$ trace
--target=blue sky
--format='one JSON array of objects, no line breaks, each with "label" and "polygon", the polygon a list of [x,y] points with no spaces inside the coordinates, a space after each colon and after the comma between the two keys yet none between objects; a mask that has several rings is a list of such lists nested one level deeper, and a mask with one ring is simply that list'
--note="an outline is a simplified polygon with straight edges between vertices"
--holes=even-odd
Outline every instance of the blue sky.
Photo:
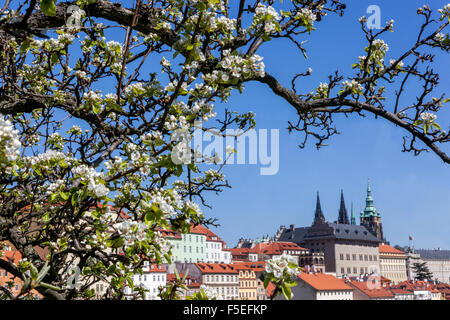
[{"label": "blue sky", "polygon": [[[418,157],[401,151],[404,132],[381,119],[376,120],[370,115],[364,117],[336,118],[336,124],[341,133],[329,140],[329,146],[316,150],[312,140],[305,149],[297,148],[303,137],[298,134],[286,132],[287,120],[295,120],[296,116],[292,107],[269,91],[263,84],[249,84],[242,95],[235,93],[225,107],[241,111],[255,111],[257,128],[280,128],[280,166],[278,174],[271,176],[261,176],[259,165],[230,165],[223,170],[232,186],[217,196],[211,195],[207,198],[214,209],[204,209],[206,216],[218,218],[221,227],[212,229],[233,248],[240,237],[251,238],[275,234],[280,225],[308,226],[312,222],[315,204],[315,195],[319,190],[324,214],[329,221],[337,220],[341,188],[343,189],[348,212],[352,201],[358,221],[360,210],[364,208],[367,179],[370,177],[375,206],[381,213],[385,236],[392,244],[407,245],[409,235],[414,236],[414,247],[419,248],[450,248],[449,226],[450,222],[450,166],[446,165],[433,153],[424,153]],[[382,37],[390,47],[386,60],[399,56],[404,49],[412,45],[421,21],[415,10],[426,3],[422,1],[362,1],[348,1],[344,17],[331,16],[316,24],[317,30],[313,32],[306,45],[309,57],[307,61],[286,41],[275,41],[264,44],[259,54],[263,56],[267,72],[275,76],[286,86],[290,86],[290,80],[295,73],[304,72],[310,66],[314,73],[306,81],[298,82],[297,87],[304,92],[310,91],[337,69],[346,76],[353,76],[351,66],[363,52],[365,45],[357,18],[367,14],[366,10],[369,5],[378,5],[381,9],[382,23],[394,19],[394,32]],[[449,92],[450,82],[449,68],[450,62],[448,55],[436,57],[436,65],[441,74],[439,92]],[[417,88],[413,85],[404,97],[404,104],[410,103],[417,93]],[[439,123],[448,125],[449,111],[438,113]],[[428,3],[433,10],[443,7],[449,1],[433,1]],[[225,105],[216,105],[219,110]]]}]

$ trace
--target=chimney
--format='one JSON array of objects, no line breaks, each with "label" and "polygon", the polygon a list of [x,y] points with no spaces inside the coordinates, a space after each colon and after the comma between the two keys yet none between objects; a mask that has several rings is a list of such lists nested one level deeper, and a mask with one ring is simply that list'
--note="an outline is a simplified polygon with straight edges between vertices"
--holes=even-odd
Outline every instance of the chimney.
[{"label": "chimney", "polygon": [[290,230],[293,231],[295,230],[295,225],[293,224],[290,225]]}]

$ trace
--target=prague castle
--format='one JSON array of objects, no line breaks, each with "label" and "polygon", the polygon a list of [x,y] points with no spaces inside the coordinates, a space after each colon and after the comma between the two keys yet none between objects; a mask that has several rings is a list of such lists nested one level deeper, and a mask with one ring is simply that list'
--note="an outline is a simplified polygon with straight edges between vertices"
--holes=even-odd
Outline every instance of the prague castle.
[{"label": "prague castle", "polygon": [[313,252],[324,252],[325,266],[326,272],[336,273],[338,277],[346,276],[351,277],[374,273],[379,265],[379,244],[385,242],[382,229],[381,216],[379,212],[375,209],[370,184],[368,183],[366,195],[366,208],[360,212],[360,225],[356,225],[356,220],[353,209],[353,203],[351,209],[351,217],[349,218],[344,199],[343,191],[341,191],[340,204],[337,221],[333,222],[327,222],[321,208],[319,193],[317,193],[316,206],[313,223],[310,227],[304,227],[296,228],[293,224],[289,228],[281,227],[275,237],[274,241],[290,241],[309,249]]}]

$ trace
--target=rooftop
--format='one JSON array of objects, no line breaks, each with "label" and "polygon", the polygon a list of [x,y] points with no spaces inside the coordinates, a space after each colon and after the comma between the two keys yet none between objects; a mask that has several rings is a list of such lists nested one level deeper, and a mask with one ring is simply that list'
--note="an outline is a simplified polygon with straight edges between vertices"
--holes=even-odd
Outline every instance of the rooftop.
[{"label": "rooftop", "polygon": [[299,278],[309,285],[315,289],[319,291],[327,291],[354,290],[349,285],[345,283],[345,281],[337,278],[332,275],[321,273],[312,273],[302,272],[299,276]]},{"label": "rooftop", "polygon": [[381,286],[374,286],[373,289],[370,285],[369,286],[367,281],[361,281],[353,280],[348,282],[349,284],[366,295],[371,298],[393,298],[394,296],[393,294]]},{"label": "rooftop", "polygon": [[197,263],[195,264],[202,273],[209,273],[230,274],[238,274],[238,270],[235,265],[231,264],[221,264],[217,263],[213,264],[209,263]]},{"label": "rooftop", "polygon": [[405,252],[404,252],[389,245],[380,243],[379,246],[379,252],[381,253],[385,253],[400,254],[405,255]]}]

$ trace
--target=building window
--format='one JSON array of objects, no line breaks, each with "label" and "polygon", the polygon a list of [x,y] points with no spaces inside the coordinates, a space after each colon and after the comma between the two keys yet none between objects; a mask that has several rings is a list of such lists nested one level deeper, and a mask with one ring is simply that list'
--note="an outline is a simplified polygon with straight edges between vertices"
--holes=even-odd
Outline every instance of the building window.
[{"label": "building window", "polygon": [[342,266],[341,270],[341,274],[344,274],[345,272],[345,270]]},{"label": "building window", "polygon": [[347,260],[350,260],[350,254],[347,254],[346,257]]},{"label": "building window", "polygon": [[340,254],[340,260],[344,260],[344,254]]},{"label": "building window", "polygon": [[353,254],[352,256],[352,260],[355,261],[356,261],[356,254]]}]

